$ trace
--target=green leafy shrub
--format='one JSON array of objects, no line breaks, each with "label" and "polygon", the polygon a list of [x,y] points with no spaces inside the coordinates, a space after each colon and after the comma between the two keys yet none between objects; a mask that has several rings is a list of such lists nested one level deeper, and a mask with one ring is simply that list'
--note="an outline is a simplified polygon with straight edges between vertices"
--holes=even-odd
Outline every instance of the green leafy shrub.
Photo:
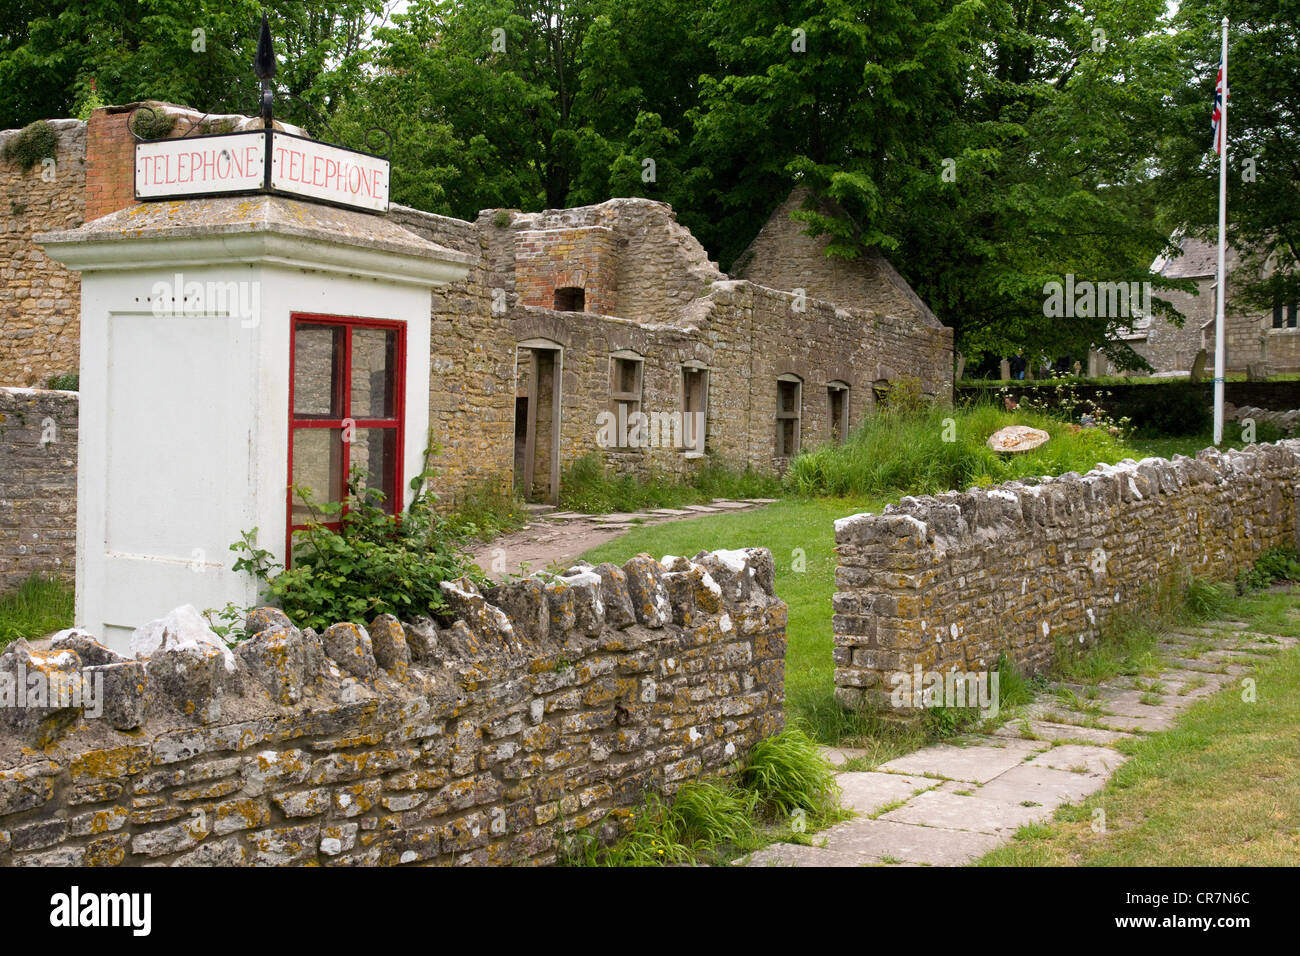
[{"label": "green leafy shrub", "polygon": [[1267,587],[1277,581],[1300,581],[1300,558],[1294,549],[1282,548],[1273,548],[1263,552],[1252,567],[1239,572],[1235,581],[1237,593],[1241,595]]},{"label": "green leafy shrub", "polygon": [[1146,398],[1141,408],[1132,412],[1135,421],[1140,422],[1142,433],[1150,435],[1183,436],[1200,434],[1212,426],[1212,412],[1207,406],[1202,390],[1191,383],[1171,383],[1139,394]]},{"label": "green leafy shrub", "polygon": [[79,387],[79,373],[67,373],[51,376],[46,383],[47,388],[53,390],[78,391]]},{"label": "green leafy shrub", "polygon": [[897,413],[910,413],[923,411],[934,406],[934,399],[922,393],[923,386],[919,378],[908,376],[893,380],[887,388],[882,390],[881,397],[882,407]]},{"label": "green leafy shrub", "polygon": [[94,111],[107,105],[99,95],[93,77],[89,82],[88,86],[82,87],[80,81],[76,84],[81,90],[76,100],[71,114],[83,122],[88,122]]},{"label": "green leafy shrub", "polygon": [[[428,470],[411,483],[420,491],[399,522],[383,509],[383,492],[364,486],[359,468],[352,474],[344,502],[316,506],[303,488],[296,491],[313,510],[312,523],[294,534],[292,566],[286,569],[271,563],[269,553],[254,546],[256,528],[230,547],[244,555],[233,565],[236,571],[249,571],[265,583],[266,594],[299,626],[320,630],[334,623],[349,621],[363,624],[386,612],[406,621],[417,615],[441,616],[445,605],[440,583],[464,576],[485,584],[482,573],[457,546],[445,519],[432,508],[436,498],[424,488]],[[325,522],[338,522],[339,528],[327,527]]]},{"label": "green leafy shrub", "polygon": [[6,142],[3,152],[4,159],[8,162],[15,164],[25,172],[30,170],[44,159],[56,157],[58,138],[54,128],[47,120],[38,120],[25,127]]},{"label": "green leafy shrub", "polygon": [[162,104],[150,102],[136,109],[131,115],[129,122],[131,130],[138,138],[145,140],[155,140],[167,137],[176,125],[176,117],[165,110]]}]

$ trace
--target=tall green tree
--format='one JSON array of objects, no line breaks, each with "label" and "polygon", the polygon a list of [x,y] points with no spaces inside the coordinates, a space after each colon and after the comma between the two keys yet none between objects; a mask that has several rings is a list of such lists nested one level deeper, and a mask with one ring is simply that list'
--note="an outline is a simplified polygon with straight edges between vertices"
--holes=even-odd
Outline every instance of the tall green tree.
[{"label": "tall green tree", "polygon": [[526,208],[565,205],[578,161],[573,106],[579,85],[581,44],[597,5],[591,0],[473,0],[463,3],[440,0],[415,0],[404,14],[395,15],[393,27],[376,31],[380,44],[368,90],[349,112],[349,119],[361,122],[361,112],[383,117],[394,133],[394,191],[398,200],[471,218],[478,209],[493,205]]},{"label": "tall green tree", "polygon": [[[730,188],[722,199],[730,232],[752,236],[755,222],[800,179],[835,201],[840,213],[805,212],[811,230],[831,235],[831,254],[853,256],[873,247],[884,251],[957,335],[958,347],[973,355],[1006,355],[1018,347],[1079,356],[1092,344],[1106,344],[1120,360],[1132,358],[1115,337],[1128,321],[1086,316],[1059,320],[1043,316],[1045,283],[1072,273],[1082,280],[1119,282],[1147,279],[1147,265],[1166,242],[1153,217],[1152,159],[1162,98],[1168,96],[1172,62],[1159,42],[1165,5],[1159,0],[1054,4],[1033,0],[898,3],[888,0],[857,4],[820,0],[763,7],[765,18],[740,28],[741,0],[712,4],[717,21],[716,47],[727,74],[705,80],[696,124],[701,154]],[[791,45],[805,34],[804,52]]]},{"label": "tall green tree", "polygon": [[[103,103],[125,103],[147,99],[169,101],[207,111],[255,111],[258,85],[251,72],[263,5],[254,0],[17,0],[0,19],[0,129],[24,125],[36,119],[73,115],[88,101],[92,84]],[[360,89],[370,32],[386,16],[386,0],[320,0],[310,3],[285,3],[268,9],[280,64],[276,82],[278,89],[295,95],[280,99],[276,113],[324,135],[315,117],[327,118]]]},{"label": "tall green tree", "polygon": [[1300,97],[1300,0],[1183,0],[1175,20],[1177,31],[1168,38],[1185,81],[1172,93],[1165,111],[1164,136],[1158,158],[1161,171],[1163,225],[1212,241],[1217,240],[1219,156],[1214,152],[1210,119],[1221,46],[1221,19],[1230,18],[1228,139],[1230,167],[1228,177],[1228,241],[1243,253],[1243,261],[1231,278],[1233,296],[1262,309],[1300,298]]}]

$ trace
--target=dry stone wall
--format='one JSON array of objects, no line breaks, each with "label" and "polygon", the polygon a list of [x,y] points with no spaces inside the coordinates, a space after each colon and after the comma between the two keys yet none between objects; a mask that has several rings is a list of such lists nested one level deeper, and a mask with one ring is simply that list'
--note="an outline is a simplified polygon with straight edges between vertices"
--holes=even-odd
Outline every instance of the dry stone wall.
[{"label": "dry stone wall", "polygon": [[[548,863],[555,861],[562,836],[583,827],[611,839],[647,790],[669,791],[696,776],[731,772],[751,745],[782,728],[786,606],[774,595],[772,557],[762,549],[656,560],[642,554],[623,565],[578,566],[557,579],[530,578],[482,592],[465,580],[443,584],[453,622],[448,626],[381,616],[365,627],[340,622],[320,634],[294,627],[280,611],[259,608],[247,621],[253,636],[231,651],[192,623],[198,612],[184,609],[137,632],[138,659],[122,658],[83,632],[63,632],[47,650],[18,641],[0,657],[0,741],[0,865],[351,865]],[[16,686],[88,687],[80,696],[13,702]]]},{"label": "dry stone wall", "polygon": [[0,595],[18,586],[33,573],[70,580],[75,572],[78,411],[78,393],[0,387]]},{"label": "dry stone wall", "polygon": [[1058,639],[1085,644],[1095,638],[1115,610],[1140,611],[1161,579],[1182,568],[1208,578],[1229,578],[1269,547],[1296,546],[1300,440],[1224,452],[1206,448],[1195,458],[1130,460],[1090,472],[904,500],[880,514],[858,515],[836,521],[837,567],[833,623],[836,696],[846,705],[889,701],[892,674],[914,672],[988,672],[1003,652],[1030,674],[1050,666]]}]

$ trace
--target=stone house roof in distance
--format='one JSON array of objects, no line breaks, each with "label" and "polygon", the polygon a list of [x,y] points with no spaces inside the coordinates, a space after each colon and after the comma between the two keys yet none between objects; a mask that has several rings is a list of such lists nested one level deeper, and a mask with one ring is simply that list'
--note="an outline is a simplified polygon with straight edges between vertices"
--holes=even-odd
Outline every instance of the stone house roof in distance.
[{"label": "stone house roof in distance", "polygon": [[1168,259],[1158,259],[1153,265],[1153,270],[1164,276],[1172,278],[1187,278],[1211,276],[1217,273],[1217,247],[1211,243],[1184,236],[1179,243],[1181,255]]},{"label": "stone house roof in distance", "polygon": [[[1170,278],[1196,278],[1215,277],[1217,273],[1217,244],[1184,235],[1179,242],[1181,254],[1173,258],[1159,257],[1152,263],[1151,271]],[[1230,270],[1238,261],[1240,257],[1236,249],[1230,246],[1227,250],[1226,264]]]},{"label": "stone house roof in distance", "polygon": [[938,328],[944,325],[885,257],[876,250],[852,260],[824,254],[830,237],[808,235],[806,223],[791,218],[791,214],[815,200],[826,212],[836,212],[837,208],[829,199],[813,200],[811,188],[799,184],[773,212],[752,243],[738,258],[732,268],[735,276],[769,288],[787,292],[800,287],[811,297],[846,308],[886,313],[909,319],[917,325]]}]

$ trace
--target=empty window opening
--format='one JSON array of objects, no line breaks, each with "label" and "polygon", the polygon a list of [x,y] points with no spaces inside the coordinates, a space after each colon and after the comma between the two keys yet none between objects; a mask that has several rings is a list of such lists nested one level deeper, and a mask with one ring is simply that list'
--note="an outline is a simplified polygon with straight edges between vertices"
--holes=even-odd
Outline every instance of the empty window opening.
[{"label": "empty window opening", "polygon": [[576,312],[585,312],[585,290],[580,287],[562,287],[555,290],[554,299],[554,307],[555,311]]},{"label": "empty window opening", "polygon": [[791,458],[798,454],[800,445],[801,395],[801,381],[795,376],[782,376],[778,381],[776,421],[776,458]]},{"label": "empty window opening", "polygon": [[832,442],[843,442],[847,440],[849,433],[849,387],[845,382],[830,382],[827,387],[829,410],[830,438]]},{"label": "empty window opening", "polygon": [[682,440],[684,449],[691,453],[704,453],[706,438],[708,384],[708,369],[699,366],[689,365],[683,367],[682,392],[683,404]]},{"label": "empty window opening", "polygon": [[641,409],[643,360],[634,353],[618,353],[611,357],[610,400],[610,411],[615,415],[616,433],[616,447],[635,447],[639,445],[640,430],[628,424]]}]

